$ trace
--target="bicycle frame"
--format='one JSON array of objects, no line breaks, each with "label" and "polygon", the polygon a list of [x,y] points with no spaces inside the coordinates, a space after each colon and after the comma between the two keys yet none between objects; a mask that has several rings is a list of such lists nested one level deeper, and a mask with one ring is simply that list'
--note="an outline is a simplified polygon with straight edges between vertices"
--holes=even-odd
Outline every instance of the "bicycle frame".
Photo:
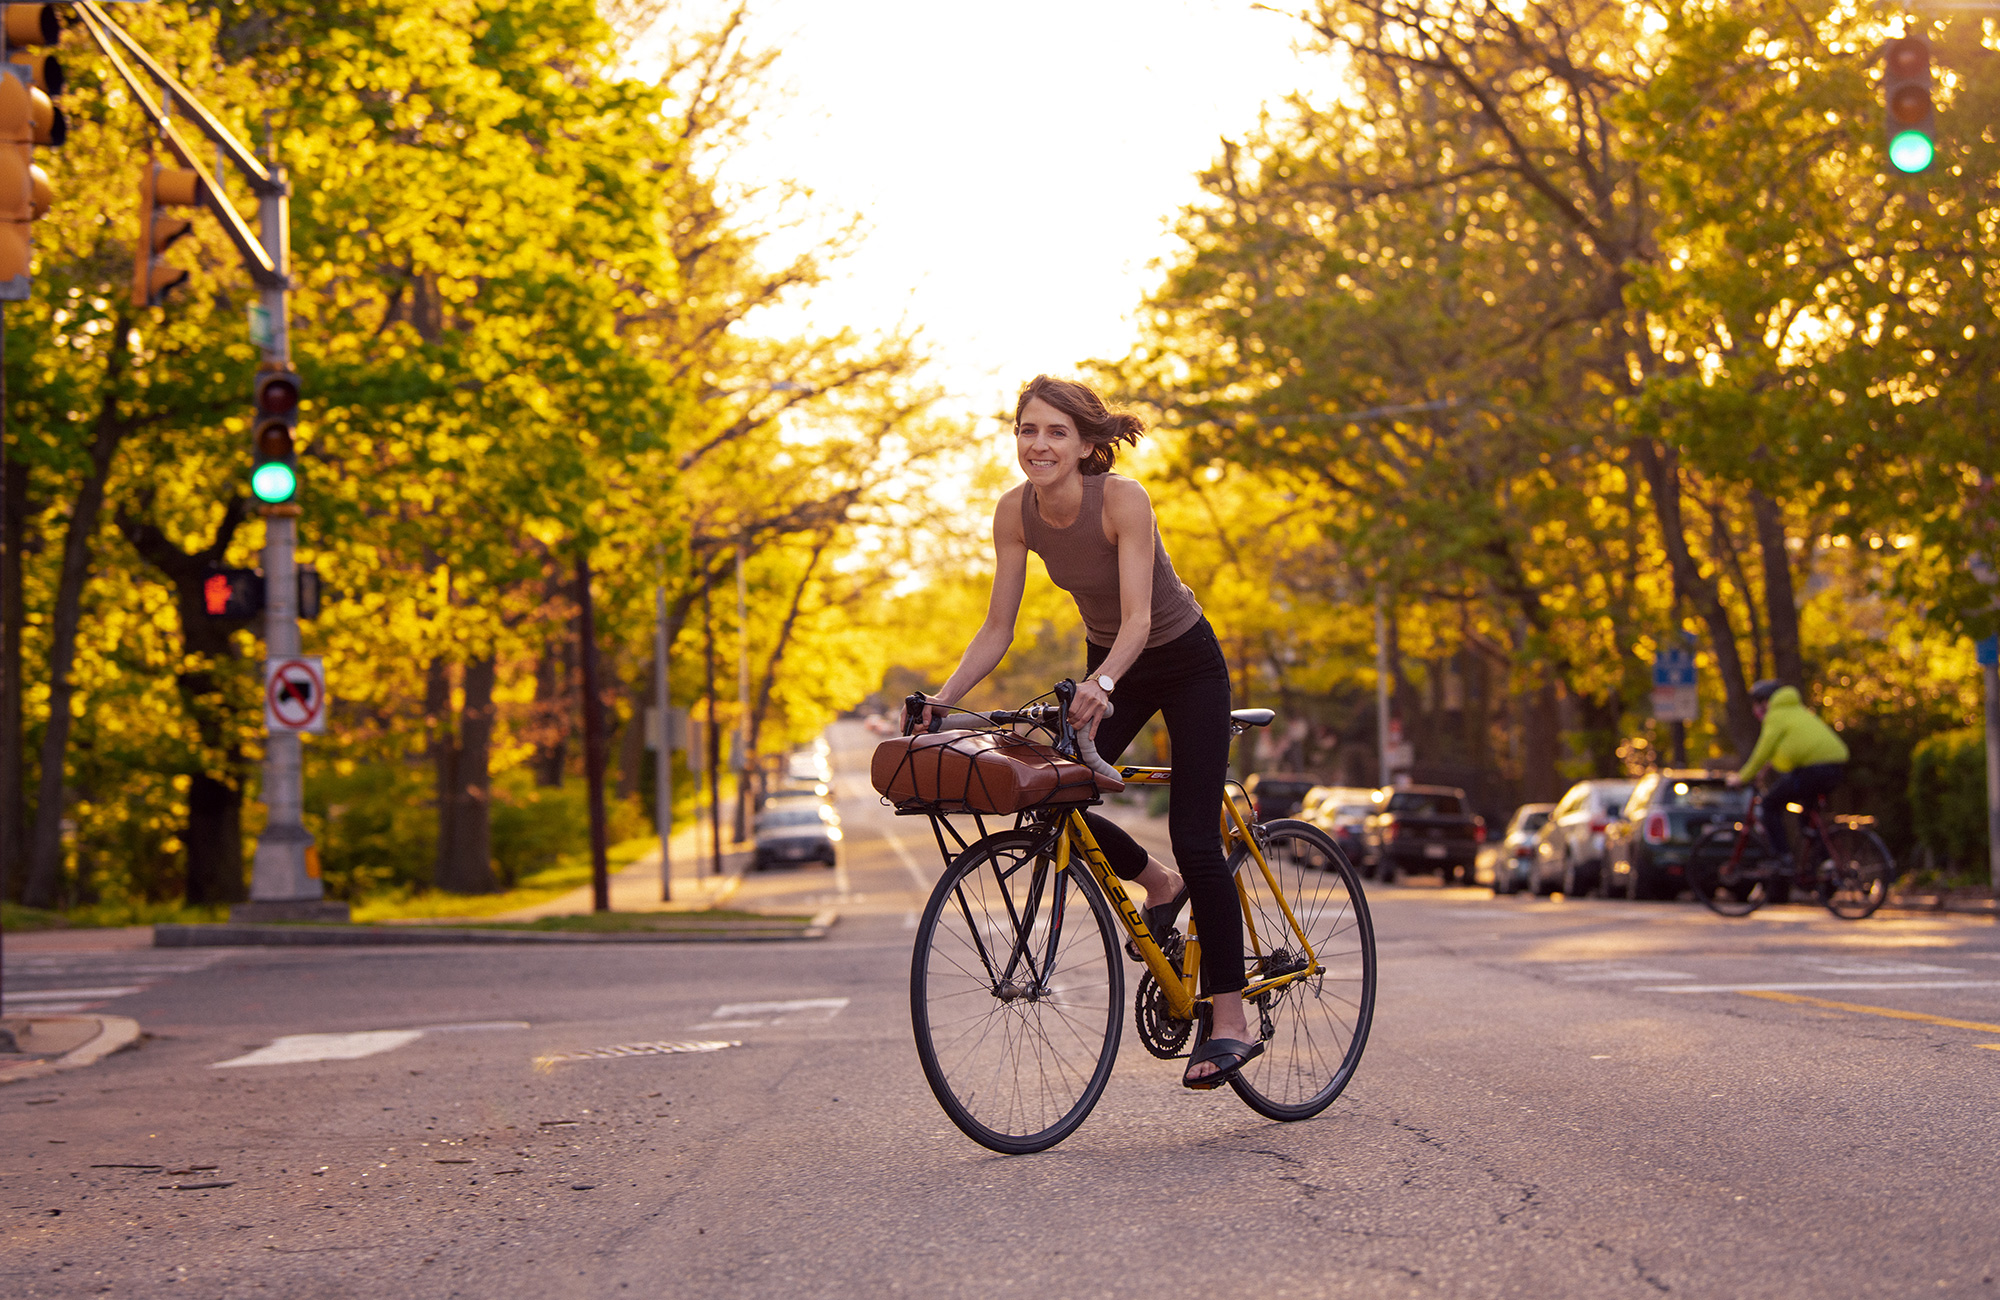
[{"label": "bicycle frame", "polygon": [[[1075,847],[1123,923],[1142,958],[1164,992],[1170,1013],[1178,1019],[1192,1018],[1197,1003],[1210,1000],[1195,994],[1200,955],[1199,936],[1191,927],[1179,972],[1153,938],[1139,906],[1117,880],[1079,809],[1067,813],[1056,844],[1056,870],[1068,867]],[[1316,955],[1234,799],[1225,797],[1221,829],[1225,852],[1233,845],[1244,845],[1257,863],[1306,959],[1302,969],[1251,982],[1242,991],[1245,998],[1254,998],[1320,972]],[[1260,958],[1265,955],[1263,939],[1257,931],[1247,889],[1239,877],[1236,883],[1251,952]],[[1171,768],[1120,768],[1127,785],[1170,785]]]}]

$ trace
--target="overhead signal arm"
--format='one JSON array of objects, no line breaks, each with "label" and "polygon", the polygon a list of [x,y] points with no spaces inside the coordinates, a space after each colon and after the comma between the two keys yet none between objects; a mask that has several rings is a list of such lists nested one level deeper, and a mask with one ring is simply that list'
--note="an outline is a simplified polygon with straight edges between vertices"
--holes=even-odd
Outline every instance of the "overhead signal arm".
[{"label": "overhead signal arm", "polygon": [[132,52],[211,140],[249,176],[254,187],[280,191],[283,185],[175,80],[105,16],[97,3],[86,0],[76,6],[87,30],[161,134],[180,166],[197,173],[207,207],[217,216],[259,286],[284,287],[287,279],[284,268],[279,268],[175,126],[173,121],[119,54],[121,48]]}]

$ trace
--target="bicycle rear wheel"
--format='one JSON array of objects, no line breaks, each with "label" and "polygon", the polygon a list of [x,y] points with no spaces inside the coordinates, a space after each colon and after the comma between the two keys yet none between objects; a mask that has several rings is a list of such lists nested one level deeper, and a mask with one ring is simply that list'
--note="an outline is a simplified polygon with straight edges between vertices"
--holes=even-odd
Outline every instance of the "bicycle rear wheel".
[{"label": "bicycle rear wheel", "polygon": [[942,1109],[964,1133],[990,1149],[1014,1155],[1045,1150],[1069,1135],[1087,1116],[1106,1086],[1119,1044],[1123,1003],[1123,971],[1111,913],[1094,881],[1078,867],[1056,871],[1051,838],[1046,831],[1017,830],[987,836],[954,858],[933,892],[919,925],[910,973],[912,1022],[922,1069]]},{"label": "bicycle rear wheel", "polygon": [[1892,860],[1884,844],[1871,832],[1855,827],[1842,826],[1828,830],[1824,836],[1830,859],[1821,869],[1821,900],[1836,917],[1852,920],[1864,919],[1873,914],[1886,900],[1894,873]]},{"label": "bicycle rear wheel", "polygon": [[1738,847],[1738,840],[1746,833],[1736,825],[1720,825],[1707,828],[1691,849],[1687,866],[1688,881],[1695,896],[1717,914],[1729,917],[1745,917],[1770,900],[1769,873],[1758,846],[1754,841]]},{"label": "bicycle rear wheel", "polygon": [[[1376,992],[1376,953],[1370,914],[1356,870],[1330,839],[1307,822],[1280,819],[1263,828],[1264,856],[1312,951],[1313,972],[1275,990],[1246,998],[1245,1011],[1265,1050],[1228,1080],[1245,1104],[1266,1117],[1285,1122],[1319,1115],[1344,1090],[1360,1062],[1370,1030]],[[1270,885],[1247,848],[1239,847],[1230,860],[1249,897],[1250,917],[1264,955],[1249,953],[1251,980],[1305,965],[1306,957]]]}]

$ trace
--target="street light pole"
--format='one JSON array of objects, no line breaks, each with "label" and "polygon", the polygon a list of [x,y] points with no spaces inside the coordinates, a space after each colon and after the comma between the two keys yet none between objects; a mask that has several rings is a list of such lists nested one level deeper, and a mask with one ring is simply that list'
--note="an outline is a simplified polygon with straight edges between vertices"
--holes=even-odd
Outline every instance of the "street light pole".
[{"label": "street light pole", "polygon": [[1391,728],[1386,616],[1386,589],[1378,583],[1374,609],[1377,723],[1378,737],[1378,776],[1380,785],[1387,786],[1391,783],[1390,760]]}]

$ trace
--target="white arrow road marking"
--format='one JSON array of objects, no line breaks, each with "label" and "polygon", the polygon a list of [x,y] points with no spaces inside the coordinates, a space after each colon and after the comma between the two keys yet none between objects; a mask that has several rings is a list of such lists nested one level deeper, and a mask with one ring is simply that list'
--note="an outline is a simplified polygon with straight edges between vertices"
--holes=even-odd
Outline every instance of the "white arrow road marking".
[{"label": "white arrow road marking", "polygon": [[721,1005],[712,1012],[710,1019],[694,1028],[747,1027],[831,1020],[849,1004],[848,998],[822,998],[787,1001],[755,1002]]},{"label": "white arrow road marking", "polygon": [[399,1030],[287,1035],[278,1038],[267,1046],[216,1064],[212,1068],[229,1068],[358,1059],[396,1049],[422,1037],[422,1030]]}]

